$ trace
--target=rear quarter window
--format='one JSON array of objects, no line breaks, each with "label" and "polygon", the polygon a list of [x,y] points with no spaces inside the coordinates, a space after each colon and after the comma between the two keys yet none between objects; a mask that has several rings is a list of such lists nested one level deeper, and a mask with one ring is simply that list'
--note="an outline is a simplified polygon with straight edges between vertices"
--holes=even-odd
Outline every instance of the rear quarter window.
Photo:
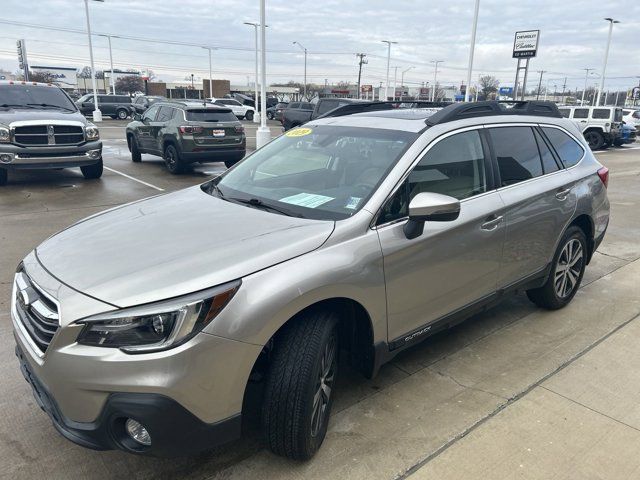
[{"label": "rear quarter window", "polygon": [[584,150],[582,146],[567,134],[557,128],[545,127],[541,128],[557,153],[564,165],[564,166],[568,168],[575,165],[580,161],[584,154]]},{"label": "rear quarter window", "polygon": [[569,109],[559,109],[561,114],[564,118],[569,118],[570,116],[571,110]]},{"label": "rear quarter window", "polygon": [[609,109],[594,109],[592,113],[592,118],[595,119],[609,119],[611,115],[611,110]]}]

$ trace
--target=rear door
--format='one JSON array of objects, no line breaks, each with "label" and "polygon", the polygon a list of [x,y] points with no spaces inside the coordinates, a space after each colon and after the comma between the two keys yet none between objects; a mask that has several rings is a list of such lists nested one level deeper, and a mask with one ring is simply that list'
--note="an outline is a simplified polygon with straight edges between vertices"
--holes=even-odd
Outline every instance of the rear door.
[{"label": "rear door", "polygon": [[162,152],[163,131],[166,126],[172,119],[176,109],[170,106],[162,105],[159,110],[155,120],[150,122],[150,141],[151,143],[150,148],[157,152]]},{"label": "rear door", "polygon": [[[481,127],[442,137],[434,142],[385,205],[379,215],[377,229],[383,254],[388,310],[388,338],[392,347],[399,347],[429,331],[434,322],[495,293],[504,240],[503,203],[494,188],[487,146]],[[461,201],[460,215],[456,220],[444,222],[426,222],[423,233],[418,238],[408,239],[404,232],[409,201],[420,192],[435,192],[455,197]]]},{"label": "rear door", "polygon": [[544,271],[551,262],[557,241],[571,218],[576,207],[576,194],[572,190],[573,178],[561,167],[536,125],[514,125],[492,126],[487,128],[492,148],[494,167],[498,175],[499,193],[505,207],[506,235],[503,258],[498,281],[499,288],[508,287]]}]

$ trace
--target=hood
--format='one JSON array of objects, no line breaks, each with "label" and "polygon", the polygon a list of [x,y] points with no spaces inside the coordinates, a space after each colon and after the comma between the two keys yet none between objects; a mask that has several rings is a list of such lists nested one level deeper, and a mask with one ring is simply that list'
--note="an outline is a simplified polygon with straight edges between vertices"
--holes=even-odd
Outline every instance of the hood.
[{"label": "hood", "polygon": [[229,202],[207,194],[199,186],[133,203],[86,219],[53,236],[36,248],[38,260],[53,276],[74,289],[119,307],[125,307],[157,301],[198,291],[236,279],[311,251],[321,246],[333,231],[335,222],[312,220],[290,217]]},{"label": "hood", "polygon": [[35,121],[42,120],[43,122],[55,120],[68,121],[77,121],[86,125],[87,121],[83,115],[79,112],[74,112],[58,110],[52,108],[44,109],[11,109],[0,109],[0,122],[7,125],[13,122],[22,121]]}]

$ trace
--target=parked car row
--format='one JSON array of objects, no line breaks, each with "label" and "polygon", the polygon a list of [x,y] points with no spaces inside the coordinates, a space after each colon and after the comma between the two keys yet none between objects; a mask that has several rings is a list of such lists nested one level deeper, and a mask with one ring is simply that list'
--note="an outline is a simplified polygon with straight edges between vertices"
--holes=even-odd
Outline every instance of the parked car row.
[{"label": "parked car row", "polygon": [[592,106],[561,106],[559,109],[563,117],[573,120],[582,132],[591,149],[595,150],[608,147],[613,145],[620,146],[626,143],[631,143],[635,142],[638,127],[633,116],[638,114],[636,110],[624,110],[620,107]]}]

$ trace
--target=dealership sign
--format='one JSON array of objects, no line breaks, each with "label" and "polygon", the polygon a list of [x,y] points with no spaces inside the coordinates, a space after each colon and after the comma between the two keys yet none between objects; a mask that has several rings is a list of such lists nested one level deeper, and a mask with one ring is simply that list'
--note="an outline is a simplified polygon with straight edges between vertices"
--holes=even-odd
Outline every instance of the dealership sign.
[{"label": "dealership sign", "polygon": [[35,66],[29,66],[30,70],[34,72],[45,73],[49,75],[53,80],[53,82],[64,88],[77,88],[77,73],[75,68],[61,67]]},{"label": "dealership sign", "polygon": [[516,32],[514,42],[513,53],[512,58],[526,58],[535,57],[537,53],[538,43],[540,34],[540,30],[532,30],[530,31],[524,31]]}]

